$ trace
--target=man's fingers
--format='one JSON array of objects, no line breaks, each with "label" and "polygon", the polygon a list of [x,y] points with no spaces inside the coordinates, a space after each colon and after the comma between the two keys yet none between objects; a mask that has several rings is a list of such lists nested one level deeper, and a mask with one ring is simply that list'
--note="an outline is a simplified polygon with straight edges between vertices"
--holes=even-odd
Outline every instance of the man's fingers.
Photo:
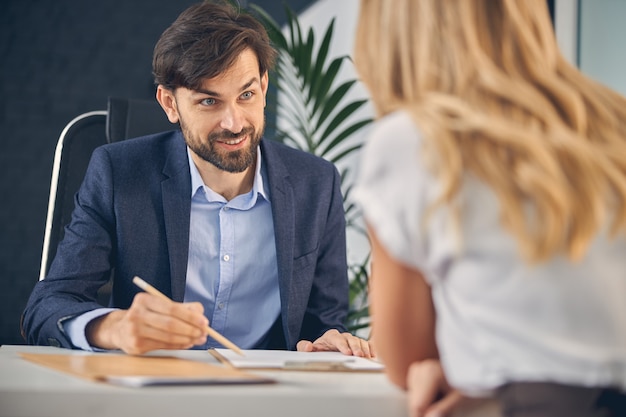
[{"label": "man's fingers", "polygon": [[313,343],[309,341],[305,340],[302,340],[297,343],[296,347],[297,351],[308,352],[310,352],[314,350]]},{"label": "man's fingers", "polygon": [[338,351],[346,355],[351,355],[369,358],[373,357],[373,350],[369,342],[347,332],[340,333],[335,329],[330,329],[319,338],[312,343],[312,351]]},{"label": "man's fingers", "polygon": [[125,334],[120,348],[127,353],[132,354],[141,354],[158,349],[187,349],[191,347],[195,344],[189,338],[173,335],[168,335],[156,329],[144,327],[139,333],[131,332]]},{"label": "man's fingers", "polygon": [[313,342],[313,351],[338,351],[347,355],[351,355],[352,351],[348,342],[346,338],[341,335],[336,329],[332,329],[327,331],[320,337]]},{"label": "man's fingers", "polygon": [[344,333],[341,335],[345,337],[349,345],[352,355],[360,357],[369,358],[373,357],[369,342],[365,340],[353,335],[349,333]]},{"label": "man's fingers", "polygon": [[340,333],[336,330],[330,330],[314,343],[316,350],[338,351],[346,355],[353,355],[353,350],[350,341],[351,341],[347,336],[346,338],[347,333]]},{"label": "man's fingers", "polygon": [[[203,306],[199,303],[180,303],[165,299],[160,298],[146,293],[138,293],[135,298],[128,312],[133,313],[148,324],[166,331],[178,332],[182,334],[188,334],[192,328],[196,328],[202,331],[208,326],[208,320],[203,314]],[[151,312],[153,314],[148,317]],[[178,326],[182,326],[181,330]]]},{"label": "man's fingers", "polygon": [[179,303],[164,299],[145,293],[138,293],[120,325],[120,330],[122,337],[119,338],[123,350],[129,353],[144,353],[151,350],[160,349],[186,349],[206,342],[206,328],[208,321],[203,314],[203,306],[199,303]]},{"label": "man's fingers", "polygon": [[198,312],[204,315],[204,309],[203,305],[199,302],[186,302],[188,303],[184,303],[180,304],[182,305],[186,308],[193,311]]}]

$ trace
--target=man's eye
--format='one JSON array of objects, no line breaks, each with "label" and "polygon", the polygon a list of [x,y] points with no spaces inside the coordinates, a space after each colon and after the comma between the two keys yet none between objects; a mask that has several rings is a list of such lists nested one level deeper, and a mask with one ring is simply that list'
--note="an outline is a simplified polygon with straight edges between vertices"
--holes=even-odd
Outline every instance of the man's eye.
[{"label": "man's eye", "polygon": [[244,99],[248,99],[252,98],[253,94],[253,93],[249,91],[244,93],[240,96]]},{"label": "man's eye", "polygon": [[203,99],[201,102],[202,105],[210,106],[215,104],[215,99],[211,98],[206,98],[208,99]]}]

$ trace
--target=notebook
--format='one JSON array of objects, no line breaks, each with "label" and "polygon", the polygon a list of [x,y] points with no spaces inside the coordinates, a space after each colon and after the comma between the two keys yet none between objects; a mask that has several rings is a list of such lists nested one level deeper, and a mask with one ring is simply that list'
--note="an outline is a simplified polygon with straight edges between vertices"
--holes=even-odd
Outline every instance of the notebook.
[{"label": "notebook", "polygon": [[106,382],[118,385],[134,387],[165,385],[231,384],[255,384],[276,382],[268,378],[252,374],[228,367],[184,359],[172,356],[135,356],[131,355],[106,353],[74,354],[44,354],[20,353],[21,357],[31,362],[62,372],[94,381]]}]

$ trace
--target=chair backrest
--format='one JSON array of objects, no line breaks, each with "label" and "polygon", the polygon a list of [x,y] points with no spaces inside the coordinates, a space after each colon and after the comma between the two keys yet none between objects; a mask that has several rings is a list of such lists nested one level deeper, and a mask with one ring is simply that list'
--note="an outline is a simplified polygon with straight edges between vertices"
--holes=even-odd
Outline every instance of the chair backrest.
[{"label": "chair backrest", "polygon": [[110,97],[108,103],[108,113],[106,134],[109,142],[115,142],[149,134],[175,129],[179,126],[170,123],[165,113],[157,101],[153,100],[133,99]]},{"label": "chair backrest", "polygon": [[43,279],[47,273],[56,253],[57,246],[63,237],[65,225],[69,223],[74,206],[74,197],[81,184],[93,150],[100,145],[177,128],[177,126],[170,123],[160,105],[154,100],[115,98],[109,98],[107,111],[102,110],[85,113],[73,119],[63,130],[58,140],[54,158],[46,223],[39,279]]},{"label": "chair backrest", "polygon": [[95,148],[106,143],[105,131],[107,111],[92,111],[78,116],[69,122],[63,130],[58,140],[55,152],[53,166],[45,231],[39,280],[44,278],[56,253],[57,244],[62,239],[64,232],[64,226],[69,223],[74,206],[74,195],[82,182],[91,154]]}]

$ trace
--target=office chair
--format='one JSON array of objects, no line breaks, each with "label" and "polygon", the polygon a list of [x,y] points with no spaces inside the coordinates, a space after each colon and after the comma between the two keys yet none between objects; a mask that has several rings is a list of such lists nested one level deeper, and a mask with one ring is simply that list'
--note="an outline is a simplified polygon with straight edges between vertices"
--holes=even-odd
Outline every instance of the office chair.
[{"label": "office chair", "polygon": [[111,143],[149,134],[172,130],[179,126],[169,122],[165,113],[156,100],[129,99],[125,98],[110,97],[108,101],[108,108],[106,133],[108,142]]},{"label": "office chair", "polygon": [[54,158],[47,215],[39,279],[44,279],[55,256],[57,247],[64,234],[64,227],[69,223],[74,206],[74,197],[81,184],[93,150],[100,145],[177,128],[177,126],[170,123],[160,105],[154,100],[130,99],[109,97],[107,110],[92,111],[82,114],[71,120],[63,130],[58,140]]},{"label": "office chair", "polygon": [[58,140],[54,157],[47,215],[39,279],[42,280],[45,276],[55,255],[58,242],[62,239],[64,232],[64,226],[69,223],[74,205],[73,198],[81,183],[87,167],[91,154],[95,148],[106,143],[106,137],[105,132],[107,111],[92,111],[80,115],[69,122],[63,130]]}]

